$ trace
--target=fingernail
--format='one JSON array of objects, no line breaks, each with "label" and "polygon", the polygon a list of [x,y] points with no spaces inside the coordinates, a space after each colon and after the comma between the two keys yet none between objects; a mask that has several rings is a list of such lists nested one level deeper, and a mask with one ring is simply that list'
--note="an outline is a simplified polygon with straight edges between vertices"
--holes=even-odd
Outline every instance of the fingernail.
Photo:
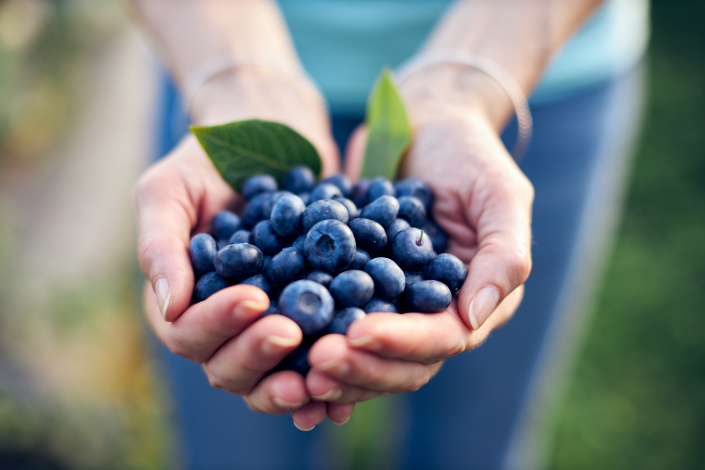
[{"label": "fingernail", "polygon": [[162,316],[166,321],[166,313],[168,309],[171,298],[171,292],[169,288],[169,284],[166,277],[161,277],[154,283],[154,288],[158,304]]},{"label": "fingernail", "polygon": [[268,304],[260,301],[244,300],[236,305],[234,309],[234,315],[241,318],[246,317],[251,317],[264,312],[268,308]]},{"label": "fingernail", "polygon": [[347,418],[341,421],[336,421],[332,419],[333,423],[337,425],[343,425],[347,423],[350,419],[350,416],[347,417]]},{"label": "fingernail", "polygon": [[334,388],[330,390],[324,394],[319,396],[314,397],[320,401],[331,401],[339,399],[342,395],[342,391],[340,388],[334,387]]},{"label": "fingernail", "polygon": [[484,323],[497,306],[499,299],[499,292],[496,288],[487,286],[481,289],[472,300],[469,309],[469,320],[474,330],[478,330]]},{"label": "fingernail", "polygon": [[350,366],[346,361],[339,359],[332,359],[316,367],[322,370],[328,372],[338,375],[347,375],[350,370]]},{"label": "fingernail", "polygon": [[349,339],[348,342],[351,346],[356,347],[365,347],[371,345],[374,341],[374,337],[369,335],[367,335],[359,338]]},{"label": "fingernail", "polygon": [[264,354],[270,356],[274,356],[280,354],[284,351],[292,348],[298,345],[299,341],[297,339],[289,338],[273,335],[269,335],[264,338],[261,347]]},{"label": "fingernail", "polygon": [[301,431],[305,431],[305,432],[313,430],[315,427],[315,425],[312,426],[308,428],[303,427],[296,423],[295,419],[293,422],[296,428],[300,430]]}]

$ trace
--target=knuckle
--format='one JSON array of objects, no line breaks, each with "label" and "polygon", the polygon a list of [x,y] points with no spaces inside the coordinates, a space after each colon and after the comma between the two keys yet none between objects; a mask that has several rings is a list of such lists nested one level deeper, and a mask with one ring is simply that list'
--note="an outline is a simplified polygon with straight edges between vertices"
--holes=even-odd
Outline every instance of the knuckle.
[{"label": "knuckle", "polygon": [[223,390],[236,395],[243,395],[248,393],[249,391],[240,385],[224,377],[207,366],[204,366],[204,370],[208,379],[210,385],[215,388]]},{"label": "knuckle", "polygon": [[532,267],[532,263],[530,253],[523,251],[517,251],[508,252],[508,268],[511,273],[513,273],[516,279],[516,285],[523,284],[528,278]]},{"label": "knuckle", "polygon": [[191,349],[185,343],[182,339],[175,335],[169,335],[166,339],[165,343],[167,347],[172,353],[190,360],[194,362],[198,362],[196,356]]}]

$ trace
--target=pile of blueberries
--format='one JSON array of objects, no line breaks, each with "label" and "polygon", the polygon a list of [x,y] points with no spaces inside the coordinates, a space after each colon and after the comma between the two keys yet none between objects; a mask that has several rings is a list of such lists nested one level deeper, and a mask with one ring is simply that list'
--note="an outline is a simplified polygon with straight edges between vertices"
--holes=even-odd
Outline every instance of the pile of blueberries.
[{"label": "pile of blueberries", "polygon": [[289,317],[299,325],[305,337],[303,344],[283,361],[278,368],[296,370],[305,375],[308,369],[306,354],[315,340],[328,333],[345,334],[352,321],[374,312],[442,312],[451,302],[452,295],[460,289],[467,275],[466,265],[454,255],[444,253],[448,237],[429,217],[433,196],[428,186],[418,179],[410,178],[393,183],[383,178],[360,181],[354,185],[344,174],[334,175],[318,183],[312,171],[306,166],[296,166],[285,175],[282,191],[271,175],[254,175],[245,182],[241,192],[248,203],[241,215],[228,211],[219,212],[211,221],[212,234],[199,233],[190,240],[189,253],[197,281],[192,302],[200,302],[221,289],[237,284],[249,284],[262,289],[272,301],[265,315],[280,314]]}]

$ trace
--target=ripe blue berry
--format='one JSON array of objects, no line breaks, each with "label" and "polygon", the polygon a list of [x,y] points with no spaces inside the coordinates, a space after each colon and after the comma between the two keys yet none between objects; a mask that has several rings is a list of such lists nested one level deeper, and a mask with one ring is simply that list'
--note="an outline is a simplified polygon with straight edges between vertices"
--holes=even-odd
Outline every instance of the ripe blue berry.
[{"label": "ripe blue berry", "polygon": [[371,183],[370,180],[362,179],[354,185],[352,194],[351,198],[357,207],[361,207],[365,205],[367,200],[367,192],[369,187]]},{"label": "ripe blue berry", "polygon": [[415,178],[407,178],[394,184],[397,197],[410,196],[417,198],[423,205],[427,213],[431,210],[433,195],[429,187],[423,182]]},{"label": "ripe blue berry", "polygon": [[426,221],[426,210],[421,201],[415,197],[409,196],[403,196],[398,199],[399,207],[398,217],[407,220],[412,227],[422,228]]},{"label": "ripe blue berry", "polygon": [[288,171],[285,176],[283,182],[283,189],[284,189],[293,193],[310,192],[314,187],[316,183],[316,178],[312,170],[306,166],[295,166]]},{"label": "ripe blue berry", "polygon": [[304,204],[308,206],[310,202],[310,193],[308,192],[301,192],[296,194],[301,198],[304,203]]},{"label": "ripe blue berry", "polygon": [[260,194],[277,191],[278,187],[276,180],[272,176],[264,174],[254,175],[246,180],[242,187],[241,194],[248,202],[256,196]]},{"label": "ripe blue berry", "polygon": [[306,208],[305,204],[296,194],[286,193],[276,200],[271,213],[270,220],[273,230],[283,237],[288,238],[292,238],[298,235],[302,231],[301,216]]},{"label": "ripe blue berry", "polygon": [[311,367],[308,361],[308,354],[313,344],[317,338],[304,338],[302,344],[289,354],[284,359],[274,370],[292,370],[304,376],[306,376]]},{"label": "ripe blue berry", "polygon": [[413,283],[405,290],[404,298],[411,311],[425,313],[434,313],[441,312],[447,308],[451,302],[452,295],[449,288],[441,282],[432,280],[426,280]]},{"label": "ripe blue berry", "polygon": [[345,206],[336,200],[319,200],[306,207],[302,215],[301,220],[304,232],[308,231],[317,223],[323,220],[335,219],[347,224],[349,217],[349,213]]},{"label": "ripe blue berry", "polygon": [[426,223],[423,228],[425,234],[431,239],[432,245],[437,253],[441,253],[445,251],[447,247],[448,241],[448,237],[446,233],[433,221],[429,219]]},{"label": "ripe blue berry", "polygon": [[342,193],[338,187],[332,184],[328,183],[320,183],[311,191],[310,196],[310,201],[315,201],[331,199],[338,197],[342,197]]},{"label": "ripe blue berry", "polygon": [[211,230],[216,239],[228,240],[234,233],[242,227],[242,222],[239,216],[232,212],[228,211],[221,211],[212,218],[211,223]]},{"label": "ripe blue berry", "polygon": [[253,245],[245,243],[228,245],[219,251],[216,255],[214,264],[216,270],[221,276],[231,278],[246,278],[258,273],[262,267],[263,261],[263,255],[261,250]]},{"label": "ripe blue berry", "polygon": [[378,298],[390,300],[401,295],[405,288],[405,278],[404,273],[400,267],[391,259],[383,257],[379,257],[370,260],[365,267],[365,272],[369,274],[375,283],[374,295]]},{"label": "ripe blue berry", "polygon": [[330,219],[319,222],[311,228],[306,237],[304,248],[304,252],[307,260],[314,268],[334,273],[340,272],[350,265],[355,256],[356,250],[355,238],[350,228],[339,220]]},{"label": "ripe blue berry", "polygon": [[251,285],[259,288],[265,292],[269,296],[273,293],[273,288],[271,284],[267,278],[264,274],[256,274],[249,277],[238,284],[243,285]]},{"label": "ripe blue berry", "polygon": [[426,265],[424,272],[426,278],[442,282],[448,286],[453,294],[459,291],[467,276],[467,266],[458,258],[452,254],[444,253],[437,256]]},{"label": "ripe blue berry", "polygon": [[357,217],[358,215],[358,209],[356,205],[349,199],[342,197],[344,198],[335,198],[335,201],[339,202],[343,205],[345,206],[348,211],[349,216],[349,220],[351,220]]},{"label": "ripe blue berry", "polygon": [[364,268],[371,258],[369,254],[364,250],[358,247],[357,246],[355,256],[353,260],[348,269],[355,269],[364,270]]},{"label": "ripe blue berry", "polygon": [[193,237],[189,244],[189,253],[196,279],[207,273],[215,270],[214,262],[217,250],[216,240],[210,234],[201,233]]},{"label": "ripe blue berry", "polygon": [[285,287],[281,293],[279,300],[279,310],[281,314],[290,318],[299,325],[304,335],[311,335],[322,331],[330,324],[333,315],[334,301],[327,289],[320,284],[309,280],[298,280]]},{"label": "ripe blue berry", "polygon": [[346,175],[342,174],[337,174],[324,179],[322,183],[332,184],[337,187],[340,191],[343,197],[348,198],[352,195],[353,189],[353,183]]},{"label": "ripe blue berry", "polygon": [[357,307],[363,305],[369,301],[375,292],[375,284],[371,276],[362,270],[348,270],[337,275],[330,284],[329,290],[335,301],[337,307]]},{"label": "ripe blue berry", "polygon": [[405,284],[406,288],[413,283],[421,281],[426,280],[422,272],[404,271],[405,280]]},{"label": "ripe blue berry", "polygon": [[305,260],[302,252],[296,248],[292,247],[282,249],[282,251],[274,256],[268,265],[266,271],[267,278],[273,283],[279,285],[285,284],[298,278],[305,268]]},{"label": "ripe blue berry", "polygon": [[349,222],[349,226],[355,238],[356,244],[371,254],[375,254],[381,251],[387,244],[387,236],[384,228],[378,223],[369,219],[361,218],[357,218]]},{"label": "ripe blue berry", "polygon": [[392,250],[395,261],[405,270],[422,270],[426,264],[435,257],[435,253],[429,237],[423,235],[421,230],[414,228],[409,228],[398,233],[392,244]]},{"label": "ripe blue berry", "polygon": [[330,273],[323,271],[318,270],[314,270],[307,275],[306,279],[316,282],[322,285],[327,288],[329,287],[333,279],[333,277]]},{"label": "ripe blue berry", "polygon": [[363,208],[360,213],[360,217],[376,221],[383,227],[389,226],[396,218],[400,207],[399,203],[395,197],[387,195],[385,195],[378,198]]},{"label": "ripe blue berry", "polygon": [[264,215],[265,204],[268,202],[270,193],[263,193],[256,196],[251,200],[249,202],[246,207],[242,218],[244,227],[249,228],[254,227],[258,222],[269,218]]},{"label": "ripe blue berry", "polygon": [[252,243],[251,232],[247,230],[238,230],[232,235],[228,241],[228,244],[245,243]]},{"label": "ripe blue berry", "polygon": [[201,302],[218,291],[223,289],[229,286],[229,281],[214,271],[212,271],[202,276],[196,284],[194,290],[194,302]]},{"label": "ripe blue berry", "polygon": [[394,238],[398,233],[411,227],[411,225],[405,220],[401,218],[398,218],[391,223],[386,229],[387,239],[390,245]]},{"label": "ripe blue berry", "polygon": [[261,249],[265,255],[274,255],[283,249],[287,244],[285,239],[277,234],[273,229],[270,221],[266,220],[257,223],[252,232],[252,236],[253,244]]},{"label": "ripe blue berry", "polygon": [[371,182],[367,190],[365,204],[368,204],[374,201],[380,197],[387,195],[391,196],[395,196],[396,193],[394,187],[390,181],[382,177],[375,177]]},{"label": "ripe blue berry", "polygon": [[382,299],[377,298],[373,298],[363,306],[363,310],[367,313],[387,312],[394,313],[399,313],[398,310],[393,303]]},{"label": "ripe blue berry", "polygon": [[327,333],[332,334],[346,334],[349,327],[354,321],[365,317],[366,313],[362,309],[354,307],[347,307],[335,312],[331,323],[328,328]]}]

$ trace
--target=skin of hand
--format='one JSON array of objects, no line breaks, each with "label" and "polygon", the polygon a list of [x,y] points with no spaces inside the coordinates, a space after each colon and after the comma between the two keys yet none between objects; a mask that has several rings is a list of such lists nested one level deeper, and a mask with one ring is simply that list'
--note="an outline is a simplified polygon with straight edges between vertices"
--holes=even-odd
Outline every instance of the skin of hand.
[{"label": "skin of hand", "polygon": [[[213,386],[241,396],[253,410],[275,414],[292,413],[295,425],[301,429],[311,429],[328,415],[335,423],[344,423],[349,417],[354,405],[328,403],[312,400],[302,377],[289,370],[266,376],[267,372],[301,343],[302,332],[292,320],[278,315],[257,319],[269,306],[269,299],[263,291],[251,286],[231,286],[197,304],[189,305],[195,282],[188,251],[191,234],[208,231],[211,218],[220,211],[237,205],[239,197],[220,176],[194,137],[190,134],[167,156],[148,169],[137,183],[135,197],[139,223],[139,262],[147,281],[144,292],[144,306],[149,323],[160,340],[173,352],[203,366],[208,379]],[[315,143],[323,160],[325,176],[339,172],[337,150],[321,110],[295,84],[276,83],[277,93],[248,92],[249,100],[236,100],[247,106],[227,106],[228,115],[224,116],[223,95],[219,88],[227,86],[217,79],[201,92],[201,121],[225,122],[247,118],[258,118],[276,120],[290,125]],[[250,82],[266,89],[267,79],[258,77]],[[211,107],[206,103],[209,96],[218,97],[219,105]]]},{"label": "skin of hand", "polygon": [[[401,169],[401,177],[412,176],[425,181],[433,190],[435,197],[433,209],[435,220],[450,236],[448,251],[469,264],[468,276],[458,295],[444,312],[433,314],[407,313],[402,315],[381,313],[369,315],[353,323],[346,336],[329,334],[314,345],[308,357],[313,367],[306,379],[308,390],[314,398],[342,404],[366,400],[389,393],[401,393],[416,390],[424,385],[438,372],[444,359],[475,348],[487,339],[488,335],[511,318],[522,299],[525,282],[531,269],[531,232],[530,228],[533,188],[500,141],[497,128],[481,107],[447,106],[422,100],[408,106],[414,130],[414,140]],[[346,171],[350,176],[359,174],[365,142],[365,128],[359,128],[347,148]]]}]

